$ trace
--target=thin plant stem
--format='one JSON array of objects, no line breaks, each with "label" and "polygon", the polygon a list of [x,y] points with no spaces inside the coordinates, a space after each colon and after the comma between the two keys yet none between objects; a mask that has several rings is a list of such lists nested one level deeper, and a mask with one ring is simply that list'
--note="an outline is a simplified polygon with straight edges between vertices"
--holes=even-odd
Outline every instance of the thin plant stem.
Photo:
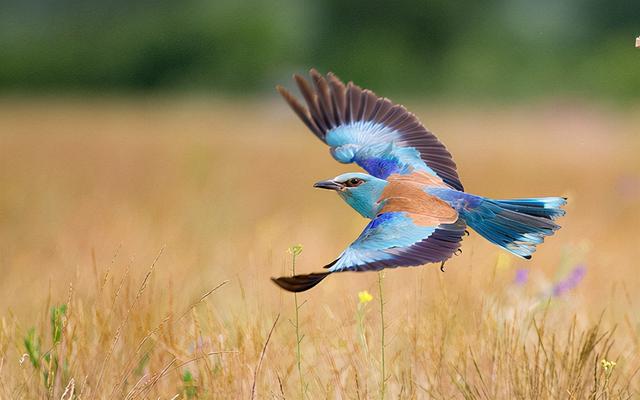
[{"label": "thin plant stem", "polygon": [[357,309],[357,322],[358,334],[361,344],[361,345],[368,360],[370,361],[369,351],[367,342],[364,322],[364,318],[366,310],[366,303],[359,303]]},{"label": "thin plant stem", "polygon": [[384,311],[383,288],[383,273],[381,270],[378,274],[379,297],[380,305],[380,310],[381,332],[381,373],[380,396],[381,400],[384,400],[386,388],[386,382],[385,359],[385,328]]},{"label": "thin plant stem", "polygon": [[[280,314],[278,314],[275,319],[271,328],[268,334],[264,345],[262,349],[258,363],[254,372],[253,382],[252,386],[251,395],[251,400],[255,399],[256,395],[256,388],[258,373],[262,364],[266,351],[268,345],[274,330],[276,326],[280,316]],[[164,369],[168,371],[168,367]]]},{"label": "thin plant stem", "polygon": [[[300,333],[299,324],[299,311],[302,305],[299,305],[297,295],[297,293],[294,293],[295,315],[295,320],[294,325],[296,333],[296,362],[299,376],[300,390],[300,399],[304,399],[304,381],[302,373],[301,364],[301,349],[300,345],[302,340]],[[291,251],[292,257],[292,274],[295,275],[296,273],[295,266],[296,268],[296,258],[300,251],[298,247],[294,246]]]}]

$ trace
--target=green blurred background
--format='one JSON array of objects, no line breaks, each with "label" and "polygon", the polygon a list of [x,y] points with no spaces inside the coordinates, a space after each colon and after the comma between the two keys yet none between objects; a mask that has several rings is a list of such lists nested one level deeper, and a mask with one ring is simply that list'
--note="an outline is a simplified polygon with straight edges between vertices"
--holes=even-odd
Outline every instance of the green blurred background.
[{"label": "green blurred background", "polygon": [[24,0],[0,4],[0,92],[24,94],[69,93],[91,94],[167,92],[192,92],[221,95],[249,95],[271,92],[276,82],[288,81],[290,74],[314,66],[323,71],[332,70],[340,76],[389,95],[400,92],[418,97],[503,99],[570,96],[627,101],[640,98],[640,49],[634,49],[634,39],[640,32],[640,1],[557,0],[417,1],[327,0],[323,1],[205,0],[170,1]]}]

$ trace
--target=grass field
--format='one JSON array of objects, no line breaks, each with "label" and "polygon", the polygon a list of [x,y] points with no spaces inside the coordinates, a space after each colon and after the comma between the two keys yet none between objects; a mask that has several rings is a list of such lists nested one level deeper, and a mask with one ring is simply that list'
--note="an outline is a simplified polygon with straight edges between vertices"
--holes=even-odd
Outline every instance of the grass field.
[{"label": "grass field", "polygon": [[[249,103],[206,100],[52,100],[3,100],[0,105],[0,399],[37,398],[148,398],[373,399],[383,397],[390,399],[601,399],[640,398],[640,278],[638,261],[640,254],[640,109],[564,102],[514,106],[482,105],[477,107],[411,103],[423,123],[436,132],[454,155],[467,191],[498,198],[555,195],[570,197],[562,229],[541,247],[529,263],[506,254],[473,233],[464,240],[463,253],[449,261],[443,274],[436,265],[386,271],[382,279],[385,323],[384,379],[382,369],[379,274],[347,273],[334,276],[299,297],[300,369],[297,363],[294,297],[271,284],[269,277],[290,273],[292,257],[286,250],[296,243],[304,246],[295,264],[298,273],[316,270],[331,260],[358,234],[366,223],[333,194],[311,188],[313,182],[357,168],[338,164],[279,100]],[[374,299],[360,303],[358,293],[367,290]]]}]

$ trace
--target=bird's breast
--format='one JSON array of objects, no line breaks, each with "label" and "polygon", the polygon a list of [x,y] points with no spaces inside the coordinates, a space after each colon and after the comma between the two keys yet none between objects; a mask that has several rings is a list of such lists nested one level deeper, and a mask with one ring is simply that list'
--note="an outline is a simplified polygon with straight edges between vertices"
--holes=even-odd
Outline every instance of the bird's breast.
[{"label": "bird's breast", "polygon": [[416,172],[416,173],[405,175],[393,175],[388,178],[388,184],[383,191],[380,200],[382,205],[381,212],[404,212],[408,214],[417,225],[426,226],[437,226],[441,224],[454,223],[458,218],[458,212],[446,202],[435,196],[424,191],[428,187],[447,187],[440,178],[431,176],[430,174],[423,172]]}]

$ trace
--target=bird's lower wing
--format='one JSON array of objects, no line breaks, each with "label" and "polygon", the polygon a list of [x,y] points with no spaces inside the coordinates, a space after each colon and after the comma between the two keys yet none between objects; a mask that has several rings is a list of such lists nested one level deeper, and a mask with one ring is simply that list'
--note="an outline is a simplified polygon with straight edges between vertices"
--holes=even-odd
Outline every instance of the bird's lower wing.
[{"label": "bird's lower wing", "polygon": [[452,223],[445,223],[434,226],[425,226],[416,222],[415,215],[405,212],[387,212],[379,215],[373,220],[369,224],[355,242],[351,244],[328,270],[332,272],[353,271],[375,271],[387,268],[414,266],[444,261],[451,257],[455,251],[459,249],[466,225],[463,221],[459,219]]},{"label": "bird's lower wing", "polygon": [[361,234],[340,256],[337,260],[326,266],[327,272],[276,278],[272,278],[274,282],[283,289],[294,292],[306,291],[316,285],[328,275],[335,272],[354,271],[376,271],[388,268],[415,266],[448,260],[459,248],[467,224],[458,218],[455,222],[438,224],[434,226],[425,226],[416,221],[415,216],[407,212],[395,211],[380,214],[368,224]]}]

